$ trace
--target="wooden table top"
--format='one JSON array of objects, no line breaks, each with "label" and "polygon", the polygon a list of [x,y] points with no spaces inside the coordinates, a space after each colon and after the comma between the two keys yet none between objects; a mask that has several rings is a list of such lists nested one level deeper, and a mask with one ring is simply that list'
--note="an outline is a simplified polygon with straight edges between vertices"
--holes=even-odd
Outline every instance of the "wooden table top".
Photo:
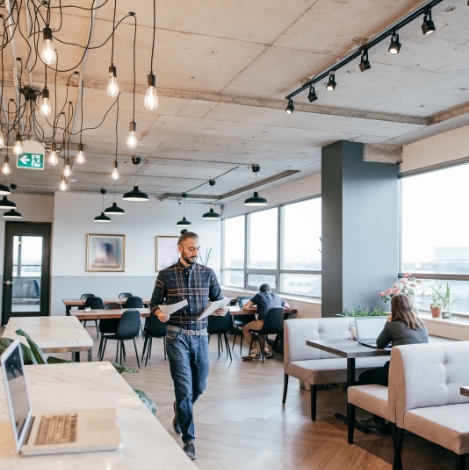
[{"label": "wooden table top", "polygon": [[69,316],[40,316],[35,317],[11,317],[3,333],[3,337],[8,338],[17,339],[27,346],[26,338],[16,335],[15,331],[20,328],[32,338],[44,352],[65,352],[90,349],[93,345],[93,340],[77,319]]},{"label": "wooden table top", "polygon": [[[67,299],[62,299],[62,302],[67,306],[75,306],[79,307],[85,305],[86,299],[73,298],[69,298]],[[103,303],[106,304],[113,303],[117,303],[121,305],[124,305],[127,300],[127,298],[103,298]],[[142,298],[143,303],[145,304],[149,304],[151,300],[150,298]]]},{"label": "wooden table top", "polygon": [[[256,314],[257,312],[257,307],[253,307],[247,310],[243,310],[238,306],[240,305],[235,305],[233,306],[228,306],[229,311],[230,315],[245,315]],[[284,313],[287,314],[295,314],[297,313],[297,309],[288,308],[284,308]]]},{"label": "wooden table top", "polygon": [[464,396],[469,397],[469,387],[460,387],[460,394]]},{"label": "wooden table top", "polygon": [[307,345],[348,359],[352,358],[364,357],[381,356],[391,355],[391,349],[379,349],[365,346],[356,341],[352,341],[345,339],[318,339],[316,340],[307,340]]},{"label": "wooden table top", "polygon": [[130,310],[139,310],[141,317],[150,317],[150,308],[130,308],[128,309],[107,309],[85,310],[73,310],[70,312],[70,316],[75,317],[79,320],[89,320],[112,319],[119,319],[125,311]]}]

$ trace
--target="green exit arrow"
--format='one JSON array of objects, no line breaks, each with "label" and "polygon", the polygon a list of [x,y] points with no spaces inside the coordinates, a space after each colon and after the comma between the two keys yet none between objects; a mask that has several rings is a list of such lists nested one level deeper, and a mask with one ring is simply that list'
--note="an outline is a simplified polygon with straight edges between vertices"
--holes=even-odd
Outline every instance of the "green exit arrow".
[{"label": "green exit arrow", "polygon": [[24,153],[17,156],[17,168],[25,169],[40,170],[44,170],[44,154],[36,153]]}]

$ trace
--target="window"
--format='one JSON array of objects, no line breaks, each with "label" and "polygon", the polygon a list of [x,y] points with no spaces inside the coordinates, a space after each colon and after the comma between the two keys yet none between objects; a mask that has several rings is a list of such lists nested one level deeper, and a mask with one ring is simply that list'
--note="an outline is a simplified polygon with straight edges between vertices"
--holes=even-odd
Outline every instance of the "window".
[{"label": "window", "polygon": [[458,299],[451,308],[452,313],[469,313],[469,226],[466,216],[460,212],[464,205],[463,201],[469,201],[469,163],[429,172],[401,178],[401,272],[410,272],[421,278],[416,300],[417,306],[422,309],[429,310],[431,287],[435,288],[439,285],[446,289],[446,282],[450,284],[452,300]]},{"label": "window", "polygon": [[[268,283],[273,291],[304,296],[321,297],[321,198],[313,198],[231,218],[223,220],[223,247],[224,259],[222,264],[223,284],[227,286],[256,289],[263,283]],[[244,253],[248,254],[244,260]]]}]

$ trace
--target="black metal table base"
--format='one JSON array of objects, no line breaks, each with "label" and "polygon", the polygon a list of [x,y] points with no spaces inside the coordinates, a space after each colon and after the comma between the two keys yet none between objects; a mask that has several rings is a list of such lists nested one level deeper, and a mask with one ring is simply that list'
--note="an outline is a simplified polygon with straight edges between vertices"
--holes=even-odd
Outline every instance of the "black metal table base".
[{"label": "black metal table base", "polygon": [[[355,428],[359,430],[364,433],[368,433],[370,432],[369,429],[361,424],[356,420],[355,421]],[[335,413],[334,417],[340,420],[346,424],[347,426],[348,424],[348,420],[346,416],[340,413]]]}]

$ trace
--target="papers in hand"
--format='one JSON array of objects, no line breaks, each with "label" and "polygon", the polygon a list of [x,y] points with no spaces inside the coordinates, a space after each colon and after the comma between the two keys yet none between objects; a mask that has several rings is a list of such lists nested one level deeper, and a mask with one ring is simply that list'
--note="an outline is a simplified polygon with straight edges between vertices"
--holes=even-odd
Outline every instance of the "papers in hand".
[{"label": "papers in hand", "polygon": [[177,303],[168,305],[158,305],[158,307],[161,311],[163,313],[166,315],[170,315],[178,311],[184,307],[188,305],[188,304],[187,300],[184,300]]},{"label": "papers in hand", "polygon": [[214,314],[216,310],[226,307],[230,302],[232,298],[223,298],[223,299],[209,303],[209,304],[206,308],[197,318],[197,320],[200,320],[210,315]]}]

